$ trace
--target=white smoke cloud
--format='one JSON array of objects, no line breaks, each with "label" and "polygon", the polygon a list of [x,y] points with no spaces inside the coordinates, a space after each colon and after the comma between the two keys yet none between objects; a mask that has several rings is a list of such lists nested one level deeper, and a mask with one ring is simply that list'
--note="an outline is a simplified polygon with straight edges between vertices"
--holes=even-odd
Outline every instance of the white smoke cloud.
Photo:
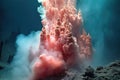
[{"label": "white smoke cloud", "polygon": [[41,1],[43,0],[38,0],[39,3],[43,2]]},{"label": "white smoke cloud", "polygon": [[40,14],[40,16],[42,19],[45,18],[45,11],[43,7],[41,6],[40,5],[37,9],[37,10]]},{"label": "white smoke cloud", "polygon": [[31,80],[29,79],[32,73],[31,70],[31,63],[29,61],[30,50],[31,48],[33,53],[34,53],[38,50],[39,46],[40,35],[40,31],[36,31],[38,32],[32,32],[27,36],[26,36],[22,34],[21,34],[18,36],[16,41],[17,49],[16,55],[14,56],[13,61],[8,67],[1,71],[0,72],[0,80]]}]

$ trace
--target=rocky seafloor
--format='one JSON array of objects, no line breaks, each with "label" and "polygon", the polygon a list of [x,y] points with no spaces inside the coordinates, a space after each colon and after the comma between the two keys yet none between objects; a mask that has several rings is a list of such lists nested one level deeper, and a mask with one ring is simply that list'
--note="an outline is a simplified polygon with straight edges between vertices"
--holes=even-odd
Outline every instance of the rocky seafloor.
[{"label": "rocky seafloor", "polygon": [[104,66],[100,66],[96,68],[95,69],[90,66],[87,67],[84,72],[81,73],[80,71],[73,69],[71,69],[65,72],[65,74],[55,77],[55,75],[53,79],[53,77],[45,80],[120,80],[120,60],[118,60],[116,61],[111,63],[103,67]]}]

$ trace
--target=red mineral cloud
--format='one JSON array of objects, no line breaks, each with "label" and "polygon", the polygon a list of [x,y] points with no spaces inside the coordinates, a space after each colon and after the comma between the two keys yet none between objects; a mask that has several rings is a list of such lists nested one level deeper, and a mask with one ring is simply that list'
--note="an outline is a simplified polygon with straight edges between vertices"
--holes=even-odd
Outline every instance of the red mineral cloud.
[{"label": "red mineral cloud", "polygon": [[88,36],[82,26],[82,17],[80,11],[77,11],[75,7],[75,1],[73,0],[42,0],[42,4],[44,8],[46,13],[45,14],[46,17],[42,20],[43,27],[40,35],[40,39],[39,54],[39,60],[37,60],[33,66],[33,71],[34,77],[33,75],[33,80],[44,79],[50,76],[53,76],[61,73],[71,66],[72,66],[79,60],[85,59],[89,59],[91,56],[92,50],[91,43],[91,39],[89,34]]}]

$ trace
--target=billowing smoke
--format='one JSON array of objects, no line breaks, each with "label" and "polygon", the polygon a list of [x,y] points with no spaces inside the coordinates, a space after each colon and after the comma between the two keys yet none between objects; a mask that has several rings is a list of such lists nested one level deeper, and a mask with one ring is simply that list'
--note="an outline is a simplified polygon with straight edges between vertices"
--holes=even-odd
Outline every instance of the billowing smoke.
[{"label": "billowing smoke", "polygon": [[18,36],[16,41],[17,49],[16,55],[14,57],[13,61],[10,65],[9,64],[7,68],[3,69],[0,73],[0,80],[17,80],[15,79],[20,80],[31,80],[29,79],[30,77],[32,72],[31,71],[31,67],[32,63],[30,63],[30,62],[32,58],[30,57],[31,49],[35,54],[37,51],[39,50],[37,50],[39,46],[39,41],[40,43],[39,38],[40,38],[39,34],[40,36],[40,31],[34,32],[35,31],[31,32],[28,36],[26,36],[22,34]]},{"label": "billowing smoke", "polygon": [[[120,40],[119,35],[120,29],[119,28],[120,23],[119,21],[120,17],[118,13],[120,13],[118,7],[119,9],[119,0],[81,0],[77,0],[77,5],[76,5],[79,10],[80,7],[83,19],[83,24],[85,28],[86,31],[90,33],[94,49],[95,49],[95,52],[93,56],[93,65],[97,65],[103,64],[111,59],[113,59],[114,56],[115,60],[117,58],[115,57],[120,58],[116,56],[115,56],[117,52],[119,55],[119,49],[120,45],[118,44]],[[22,35],[18,36],[17,39],[16,44],[17,42],[17,51],[12,63],[8,67],[1,71],[0,72],[0,80],[30,80],[31,75],[33,76],[32,72],[33,73],[37,74],[34,70],[34,66],[38,61],[38,65],[40,60],[39,58],[40,54],[44,54],[43,53],[39,53],[41,48],[45,50],[45,49],[44,45],[41,46],[42,43],[40,43],[40,31],[36,32],[33,32],[29,35],[28,36]],[[43,19],[46,17],[45,13],[46,13],[45,9],[46,8],[41,6],[38,10],[40,12],[41,16],[42,20]],[[49,53],[50,53],[54,55],[56,53],[62,53],[59,51],[47,51],[46,49],[45,54],[46,55],[42,55],[43,59]],[[11,10],[8,6],[5,6],[12,12],[14,5]],[[44,67],[39,69],[40,65],[37,70],[41,71]],[[7,24],[7,29],[8,31],[8,28],[14,29],[10,27],[8,27],[9,24]],[[65,65],[60,63],[62,62],[59,62],[63,67]],[[13,12],[14,14],[12,15],[16,15],[15,11]],[[56,17],[56,21],[59,21],[58,17],[57,19]],[[63,64],[67,62],[63,60]],[[110,52],[111,53],[113,54],[111,58]],[[16,22],[20,25],[22,23]],[[54,36],[52,39],[54,43]],[[38,0],[40,1],[38,2],[42,2],[42,0]],[[22,16],[20,16],[16,18],[20,18]],[[54,58],[52,56],[52,58],[54,62]],[[62,69],[63,70],[67,68],[66,67]],[[6,3],[8,2],[5,0],[5,4]],[[106,46],[106,44],[108,49],[107,51]],[[42,33],[44,31],[44,27],[43,29]],[[11,15],[13,14],[7,13]],[[13,21],[15,20],[13,19],[12,19]],[[52,30],[53,32],[55,31],[53,30]],[[41,72],[39,73],[43,74]],[[50,0],[53,1],[55,0]],[[6,19],[5,22],[6,24]],[[48,62],[47,65],[49,64]],[[58,0],[60,1],[62,0]],[[16,4],[15,2],[14,4]],[[54,48],[53,46],[52,48]],[[46,76],[45,74],[44,76]],[[37,77],[36,75],[35,77]],[[44,1],[46,0],[43,0]],[[24,26],[24,23],[23,24]],[[81,63],[80,64],[81,66]],[[39,79],[39,76],[38,77]],[[41,79],[41,76],[40,77]]]},{"label": "billowing smoke", "polygon": [[[14,57],[13,61],[10,66],[4,70],[2,71],[0,76],[2,79],[3,80],[34,80],[42,79],[63,73],[69,68],[79,66],[77,67],[83,66],[82,62],[90,59],[92,54],[91,38],[89,34],[87,34],[85,30],[83,28],[81,12],[76,10],[75,5],[75,0],[44,0],[40,1],[40,0],[38,1],[43,5],[38,8],[38,10],[41,15],[43,27],[41,33],[40,31],[36,32],[32,32],[30,35],[26,36],[21,34],[17,38],[16,45],[17,43],[17,51],[15,56]],[[5,73],[6,74],[10,74],[10,75],[6,77]]]},{"label": "billowing smoke", "polygon": [[39,50],[37,53],[38,57],[39,55],[39,60],[36,61],[34,65],[33,63],[33,80],[43,79],[52,76],[57,75],[64,72],[64,71],[70,67],[72,67],[75,65],[80,66],[78,65],[83,65],[81,62],[90,58],[92,50],[91,41],[90,35],[86,33],[82,26],[82,17],[80,11],[77,11],[75,7],[75,1],[73,0],[60,0],[62,1],[56,0],[43,0],[41,1],[39,0],[43,6],[43,8],[40,6],[38,9],[38,10],[41,14],[43,27],[40,36],[40,41]]}]

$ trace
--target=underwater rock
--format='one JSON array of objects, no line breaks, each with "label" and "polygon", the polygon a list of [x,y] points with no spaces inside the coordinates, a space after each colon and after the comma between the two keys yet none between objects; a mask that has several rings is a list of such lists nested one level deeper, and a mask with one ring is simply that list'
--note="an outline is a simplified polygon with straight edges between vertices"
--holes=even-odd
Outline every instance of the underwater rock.
[{"label": "underwater rock", "polygon": [[46,80],[120,80],[120,60],[116,60],[118,61],[113,62],[108,65],[104,66],[100,66],[95,69],[90,66],[87,67],[84,72],[83,72],[73,69],[68,70],[64,73],[66,74],[64,74],[60,77],[56,76],[58,77],[56,79],[54,75],[54,78],[48,79]]}]

